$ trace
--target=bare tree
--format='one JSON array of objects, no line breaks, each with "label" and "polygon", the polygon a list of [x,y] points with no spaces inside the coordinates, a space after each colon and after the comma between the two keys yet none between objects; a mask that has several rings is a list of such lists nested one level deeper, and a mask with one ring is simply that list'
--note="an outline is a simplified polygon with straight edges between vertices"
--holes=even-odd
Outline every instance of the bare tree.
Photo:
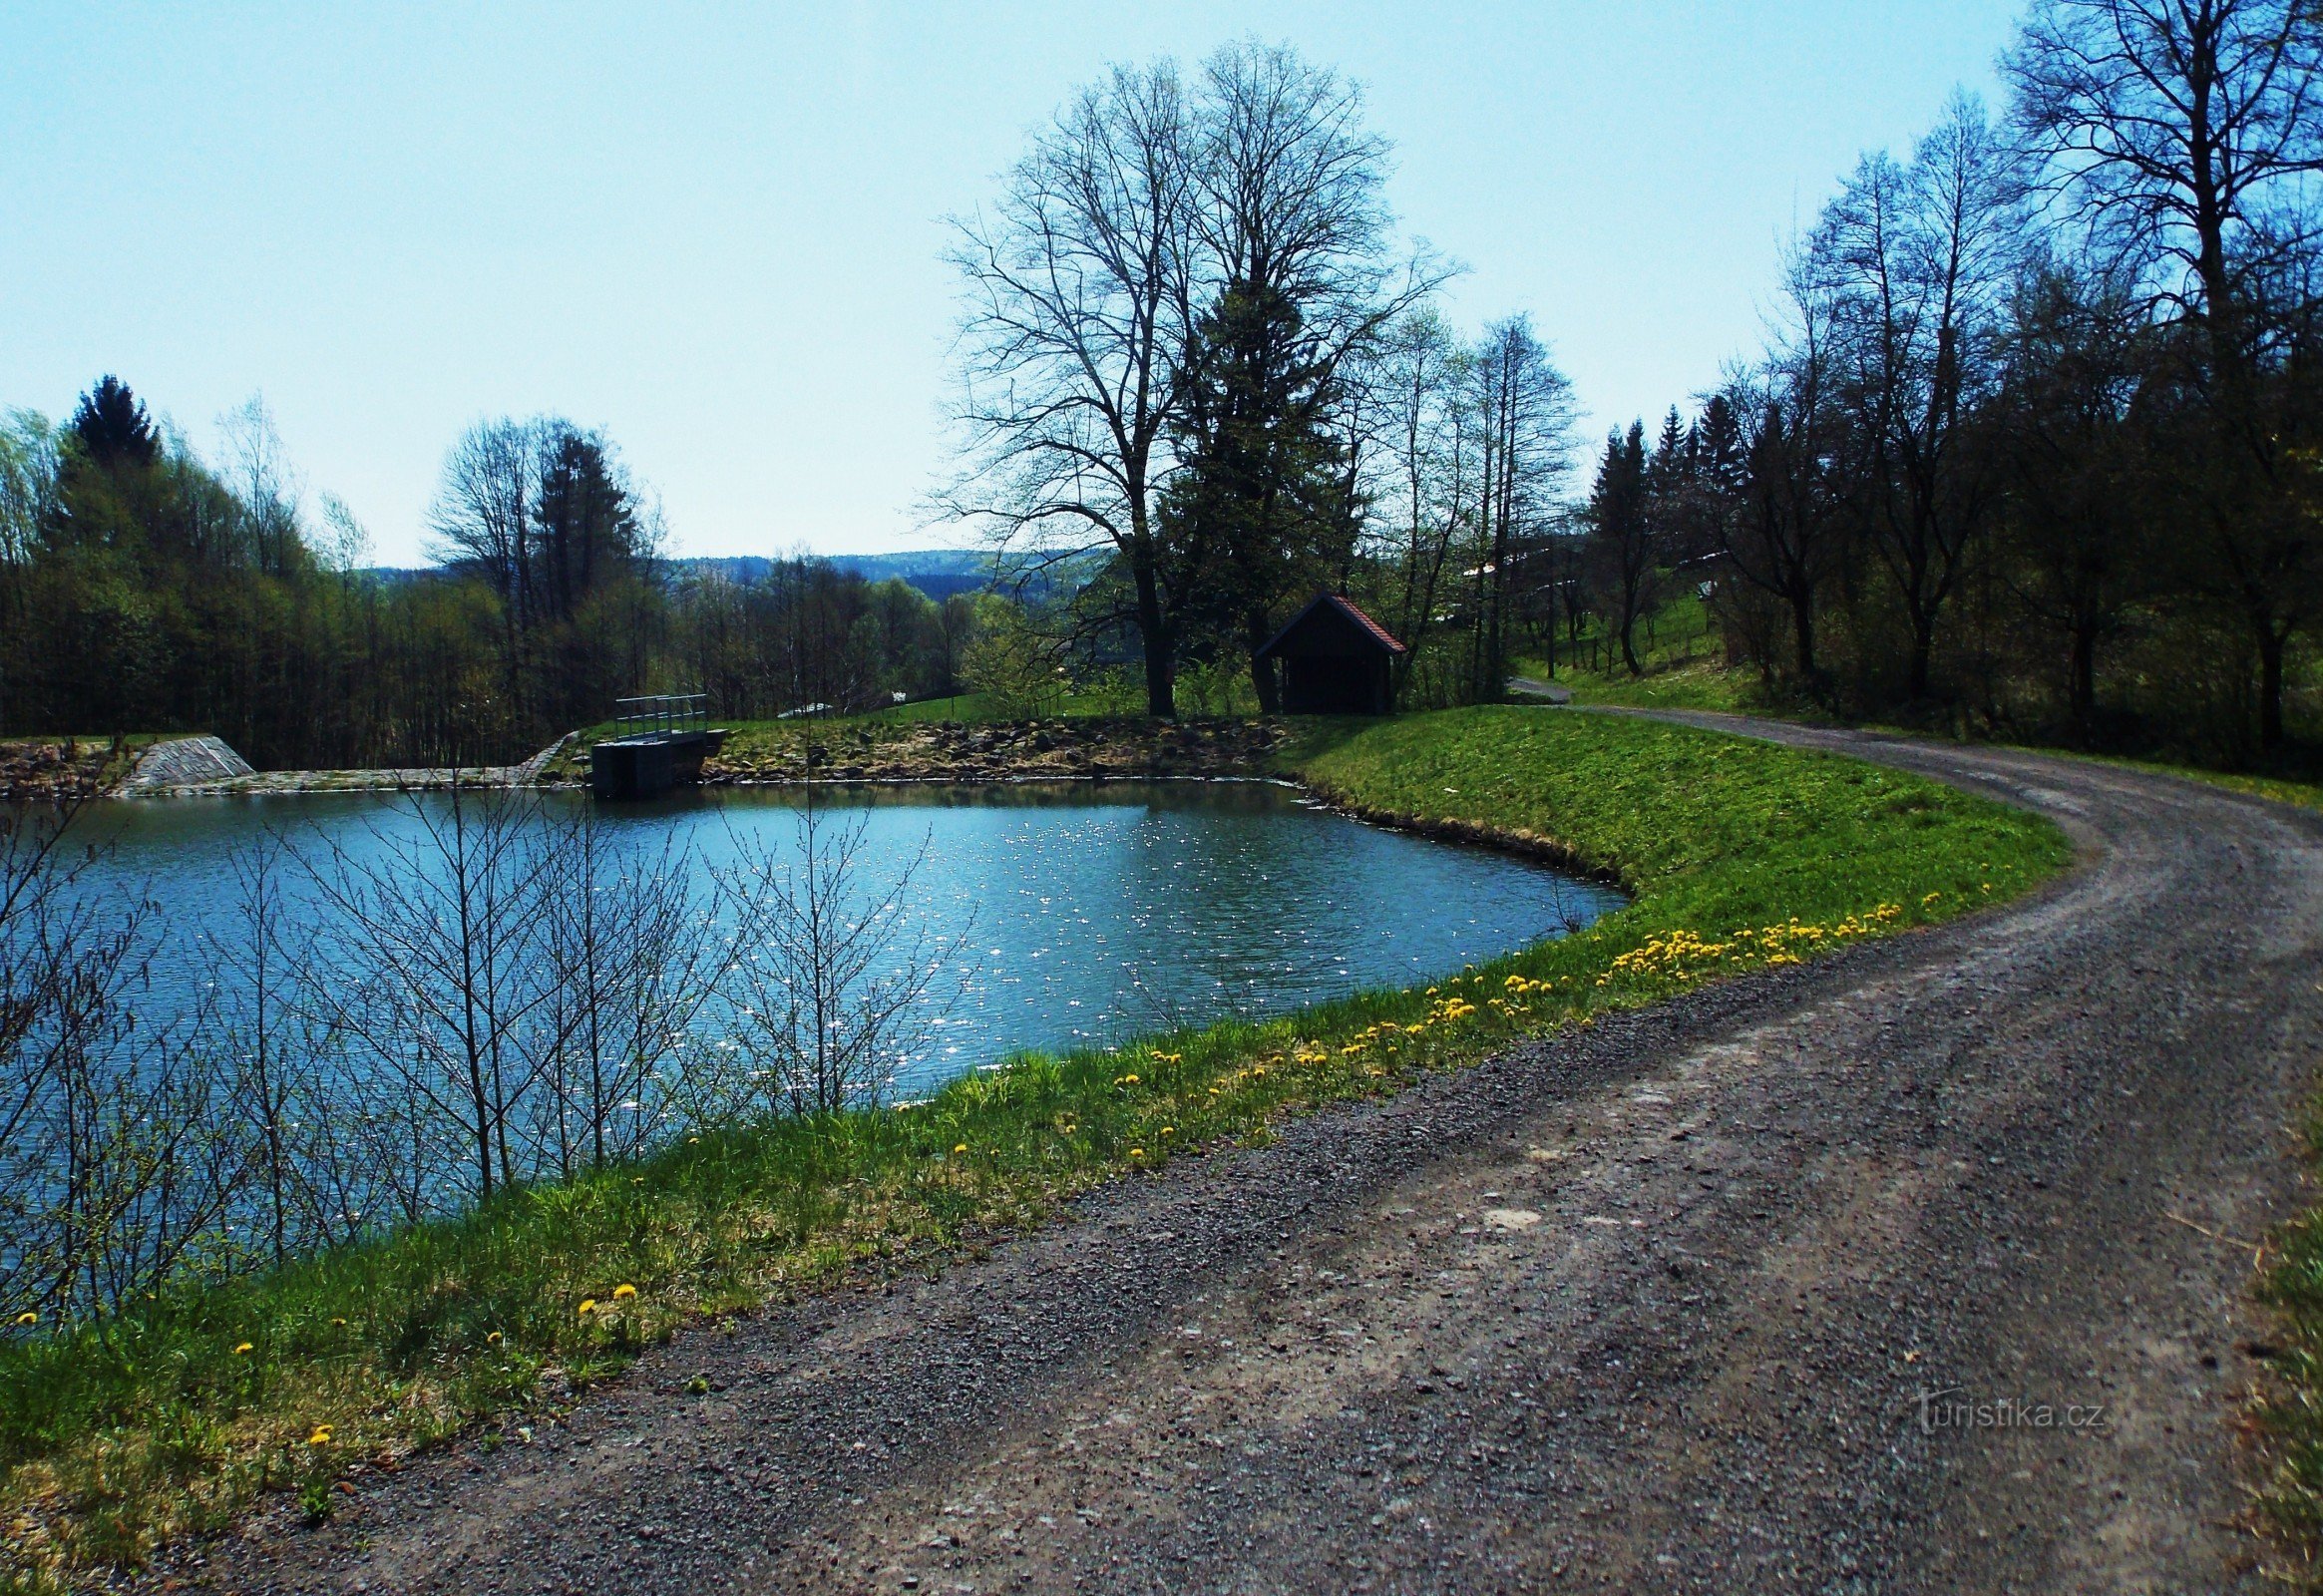
[{"label": "bare tree", "polygon": [[657,848],[622,844],[592,806],[582,806],[547,832],[542,864],[546,1049],[540,1112],[549,1121],[540,1137],[564,1175],[637,1156],[682,1119],[710,1111],[714,1096],[694,1074],[707,1044],[695,1026],[722,987],[738,946],[715,930],[712,905],[698,888],[703,866],[693,848],[666,834]]},{"label": "bare tree", "polygon": [[2285,648],[2317,604],[2312,521],[2296,501],[2301,455],[2313,445],[2314,419],[2279,400],[2273,370],[2304,317],[2275,315],[2276,285],[2309,271],[2323,223],[2316,193],[2323,163],[2323,13],[2310,0],[2041,0],[2006,65],[2017,94],[2017,121],[2065,211],[2133,273],[2158,311],[2192,329],[2201,353],[2191,377],[2208,424],[2186,440],[2199,483],[2190,519],[2202,535],[2186,577],[2241,618],[2260,660],[2260,744],[2281,743]]},{"label": "bare tree", "polygon": [[2261,329],[2245,320],[2270,275],[2307,254],[2318,235],[2310,184],[2323,170],[2323,15],[2307,0],[2040,0],[2005,65],[2016,96],[2016,121],[2030,148],[2047,162],[2049,187],[2075,219],[2138,270],[2157,303],[2204,323],[2221,371],[2245,365]]},{"label": "bare tree", "polygon": [[1398,320],[1367,374],[1383,444],[1375,463],[1381,479],[1372,493],[1379,555],[1393,573],[1393,630],[1412,647],[1394,661],[1396,697],[1400,702],[1422,653],[1420,642],[1434,624],[1452,555],[1464,525],[1472,525],[1477,472],[1469,352],[1434,311],[1420,308]]},{"label": "bare tree", "polygon": [[[543,1062],[539,1014],[546,998],[537,969],[543,873],[536,798],[527,793],[456,786],[446,795],[407,793],[388,810],[391,823],[364,826],[359,847],[334,836],[307,868],[330,930],[328,943],[316,950],[325,975],[310,987],[328,1022],[348,1039],[377,1078],[456,1133],[470,1167],[467,1194],[481,1201],[524,1177],[517,1156],[517,1113]],[[414,1137],[426,1135],[421,1117],[403,1126]]]},{"label": "bare tree", "polygon": [[1517,580],[1516,568],[1549,533],[1554,493],[1571,467],[1573,402],[1570,385],[1531,330],[1529,318],[1517,315],[1488,326],[1470,368],[1481,435],[1478,522],[1479,561],[1475,579],[1472,690],[1478,698],[1499,698],[1507,671],[1506,614]]},{"label": "bare tree", "polygon": [[736,837],[736,863],[721,875],[741,946],[734,999],[747,1048],[760,1060],[759,1102],[772,1109],[803,1114],[835,1112],[882,1101],[897,1074],[921,1047],[942,1006],[929,1000],[969,932],[939,940],[907,913],[912,890],[927,857],[927,843],[885,883],[866,882],[869,812],[834,818],[816,803],[812,784],[804,789],[789,849],[756,838]]},{"label": "bare tree", "polygon": [[1963,578],[1973,543],[1986,528],[1998,494],[1989,454],[1972,446],[1975,419],[1997,383],[1999,326],[2005,295],[2018,274],[2025,247],[2018,180],[1978,101],[1959,95],[1905,168],[1883,155],[1867,156],[1808,241],[1809,269],[1823,275],[1833,309],[1833,348],[1840,374],[1836,393],[1852,418],[1852,483],[1869,543],[1893,580],[1910,627],[1906,694],[1915,701],[1927,696],[1936,624]]},{"label": "bare tree", "polygon": [[283,445],[272,414],[261,394],[254,394],[244,404],[220,417],[218,422],[243,527],[244,540],[256,569],[278,577],[292,571],[302,544],[301,513],[304,486]]},{"label": "bare tree", "polygon": [[1780,604],[1789,621],[1797,676],[1810,693],[1822,689],[1823,675],[1816,651],[1817,602],[1840,547],[1842,433],[1835,396],[1833,298],[1802,250],[1793,253],[1785,272],[1788,323],[1777,327],[1773,349],[1760,365],[1732,382],[1724,398],[1744,432],[1742,462],[1730,489],[1738,504],[1718,520],[1728,570]]},{"label": "bare tree", "polygon": [[1214,547],[1218,563],[1209,623],[1251,657],[1261,709],[1276,709],[1276,675],[1254,661],[1287,603],[1303,602],[1316,586],[1343,586],[1355,549],[1367,423],[1362,365],[1382,353],[1389,327],[1431,293],[1448,273],[1429,257],[1396,257],[1382,192],[1389,146],[1363,125],[1363,99],[1355,84],[1283,47],[1248,42],[1224,47],[1204,63],[1200,151],[1196,162],[1199,317],[1180,367],[1177,442],[1182,467],[1169,520],[1182,540]]},{"label": "bare tree", "polygon": [[155,945],[151,902],[99,893],[65,843],[81,812],[78,799],[47,809],[0,809],[0,1298],[11,1310],[62,1318],[108,1311],[166,1281],[216,1239],[236,1169],[229,1139],[212,1134],[218,1094],[207,1056],[191,1045],[206,1017],[197,1011],[153,1024],[135,1001],[151,971]]},{"label": "bare tree", "polygon": [[2128,628],[2131,603],[2150,592],[2154,579],[2134,486],[2142,473],[2133,420],[2141,373],[2149,366],[2148,331],[2135,307],[2119,287],[2051,267],[2026,284],[2015,312],[1996,429],[2008,493],[2008,537],[2002,580],[2030,614],[2066,641],[2069,715],[2079,732],[2089,735],[2096,715],[2099,649]]},{"label": "bare tree", "polygon": [[1075,97],[1014,169],[992,212],[959,219],[952,257],[969,296],[959,342],[965,383],[956,408],[970,466],[945,497],[951,511],[985,523],[1002,547],[1023,543],[1051,561],[1109,548],[1125,563],[1133,590],[1132,617],[1144,645],[1148,711],[1174,715],[1173,573],[1155,524],[1154,499],[1169,471],[1164,441],[1174,406],[1175,363],[1191,332],[1195,246],[1194,128],[1176,68],[1166,61],[1143,69],[1119,68]]},{"label": "bare tree", "polygon": [[499,600],[505,688],[511,715],[522,715],[525,636],[533,617],[533,514],[538,485],[543,428],[540,423],[502,419],[472,425],[451,450],[428,522],[439,540],[434,554],[445,563],[477,574]]}]

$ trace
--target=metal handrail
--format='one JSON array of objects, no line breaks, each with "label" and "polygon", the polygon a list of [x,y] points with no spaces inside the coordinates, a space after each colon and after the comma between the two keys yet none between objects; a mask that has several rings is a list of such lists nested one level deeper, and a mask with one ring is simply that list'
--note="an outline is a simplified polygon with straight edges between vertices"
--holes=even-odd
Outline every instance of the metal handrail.
[{"label": "metal handrail", "polygon": [[706,732],[709,728],[708,699],[706,693],[653,695],[616,699],[613,721],[615,738],[652,735],[672,735],[684,732]]}]

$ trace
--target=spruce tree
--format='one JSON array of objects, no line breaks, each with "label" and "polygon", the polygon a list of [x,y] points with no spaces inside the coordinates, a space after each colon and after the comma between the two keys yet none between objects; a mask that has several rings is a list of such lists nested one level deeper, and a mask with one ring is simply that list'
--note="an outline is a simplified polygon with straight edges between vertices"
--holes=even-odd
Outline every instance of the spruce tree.
[{"label": "spruce tree", "polygon": [[108,373],[80,400],[70,428],[91,462],[110,473],[126,465],[141,468],[154,466],[160,455],[160,440],[144,405],[119,378]]}]

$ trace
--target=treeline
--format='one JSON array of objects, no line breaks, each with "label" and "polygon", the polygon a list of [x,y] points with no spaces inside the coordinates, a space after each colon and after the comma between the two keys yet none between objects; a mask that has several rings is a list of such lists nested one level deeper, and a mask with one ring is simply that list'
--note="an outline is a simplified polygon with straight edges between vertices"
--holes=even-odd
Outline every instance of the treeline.
[{"label": "treeline", "polygon": [[967,294],[958,416],[967,462],[949,501],[1023,562],[1099,556],[1102,574],[1053,623],[1061,653],[1142,661],[1149,708],[1171,713],[1180,672],[1239,662],[1319,587],[1347,590],[1413,647],[1397,686],[1405,707],[1497,695],[1513,661],[1588,647],[1643,670],[1639,631],[1681,591],[1708,597],[1731,659],[1758,672],[1770,698],[1997,731],[2248,757],[2292,735],[2322,610],[2323,403],[2316,240],[2323,172],[2323,16],[2298,0],[2041,0],[2006,60],[2011,98],[1998,119],[1964,97],[1907,157],[1867,156],[1785,260],[1781,308],[1764,350],[1660,425],[1619,431],[1575,493],[1569,388],[1522,316],[1464,337],[1430,303],[1446,268],[1394,238],[1381,194],[1386,151],[1349,83],[1286,49],[1233,45],[1188,77],[1169,61],[1118,70],[1080,92],[1034,140],[991,205],[961,225],[955,257]]},{"label": "treeline", "polygon": [[977,605],[963,598],[941,606],[901,582],[872,583],[801,556],[747,582],[665,559],[659,515],[605,438],[558,418],[478,424],[451,449],[430,518],[440,565],[418,573],[365,570],[369,541],[346,507],[326,493],[313,515],[261,404],[226,418],[222,459],[208,462],[155,420],[126,384],[106,376],[61,428],[20,409],[0,427],[0,734],[91,735],[197,730],[216,732],[262,767],[480,764],[521,758],[568,729],[606,717],[616,696],[703,687],[724,716],[768,716],[815,703],[856,709],[894,695],[952,691],[976,628]]},{"label": "treeline", "polygon": [[2323,284],[2317,277],[2318,174],[2323,172],[2323,17],[2289,0],[2209,0],[2163,8],[2121,0],[2052,0],[2037,6],[2005,63],[2011,99],[1997,118],[1963,97],[1907,157],[1866,156],[1785,260],[1782,312],[1765,348],[1694,412],[1609,439],[1576,537],[1589,569],[1573,603],[1602,623],[1635,669],[1633,629],[1678,584],[1707,585],[1732,657],[1755,667],[1769,691],[1853,713],[1898,714],[1972,730],[2175,749],[2227,761],[2277,749],[2296,731],[2322,609]]}]

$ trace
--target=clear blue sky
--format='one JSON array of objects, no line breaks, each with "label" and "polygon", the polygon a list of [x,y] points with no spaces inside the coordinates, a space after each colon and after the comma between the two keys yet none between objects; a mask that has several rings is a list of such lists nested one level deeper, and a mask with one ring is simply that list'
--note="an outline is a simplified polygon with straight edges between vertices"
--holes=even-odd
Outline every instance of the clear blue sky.
[{"label": "clear blue sky", "polygon": [[554,411],[607,430],[660,497],[683,553],[868,552],[948,541],[915,508],[947,462],[940,414],[955,289],[939,259],[946,213],[973,207],[1067,91],[1111,61],[1199,55],[1240,34],[1287,42],[1361,81],[1397,159],[1389,194],[1407,229],[1473,267],[1448,298],[1465,325],[1524,309],[1550,341],[1598,430],[1704,388],[1756,337],[1779,241],[1865,149],[1909,143],[1960,83],[1989,96],[2016,0],[1762,0],[1441,5],[1334,3],[649,5],[93,5],[0,0],[0,402],[62,415],[97,373],[115,370],[203,447],[221,413],[262,391],[309,483],[350,501],[388,564],[418,561],[426,507],[447,445],[480,416]]}]

